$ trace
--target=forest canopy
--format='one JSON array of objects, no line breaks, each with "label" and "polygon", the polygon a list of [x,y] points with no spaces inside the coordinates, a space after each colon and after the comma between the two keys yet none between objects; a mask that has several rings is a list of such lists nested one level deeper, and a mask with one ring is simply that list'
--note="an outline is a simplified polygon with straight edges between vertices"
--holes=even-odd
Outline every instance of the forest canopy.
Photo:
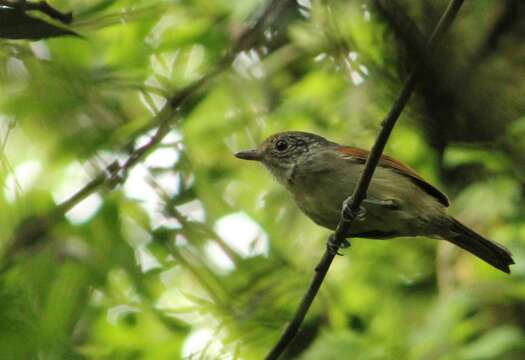
[{"label": "forest canopy", "polygon": [[423,67],[412,97],[389,140],[385,152],[402,161],[449,196],[451,214],[480,233],[510,248],[516,262],[509,277],[452,245],[422,237],[380,241],[357,238],[336,258],[299,334],[283,357],[289,359],[523,359],[525,355],[525,121],[525,2],[518,0],[466,1],[450,29],[428,57],[424,46],[449,1],[367,0],[246,0],[240,1],[168,0],[60,0],[44,2],[0,0],[0,278],[0,359],[262,359],[275,344],[305,293],[330,232],[304,216],[284,189],[262,167],[235,159],[235,151],[254,147],[277,131],[296,130],[314,132],[339,143],[370,149],[410,70],[421,61]]}]

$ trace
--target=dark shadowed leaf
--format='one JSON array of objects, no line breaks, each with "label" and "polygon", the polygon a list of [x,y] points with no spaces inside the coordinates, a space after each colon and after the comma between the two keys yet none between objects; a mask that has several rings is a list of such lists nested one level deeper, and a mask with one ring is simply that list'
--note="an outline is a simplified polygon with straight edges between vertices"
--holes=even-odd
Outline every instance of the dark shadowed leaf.
[{"label": "dark shadowed leaf", "polygon": [[78,34],[71,30],[51,24],[40,19],[30,16],[22,11],[4,6],[0,6],[0,38],[13,39],[27,39],[34,40],[62,36],[79,36]]}]

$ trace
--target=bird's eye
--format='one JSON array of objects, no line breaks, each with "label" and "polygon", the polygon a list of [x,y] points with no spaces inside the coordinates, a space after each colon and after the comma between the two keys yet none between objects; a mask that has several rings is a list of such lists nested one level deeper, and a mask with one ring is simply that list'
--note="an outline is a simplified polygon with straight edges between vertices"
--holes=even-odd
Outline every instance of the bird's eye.
[{"label": "bird's eye", "polygon": [[278,151],[283,151],[287,149],[288,147],[288,143],[284,140],[280,140],[276,142],[275,147]]}]

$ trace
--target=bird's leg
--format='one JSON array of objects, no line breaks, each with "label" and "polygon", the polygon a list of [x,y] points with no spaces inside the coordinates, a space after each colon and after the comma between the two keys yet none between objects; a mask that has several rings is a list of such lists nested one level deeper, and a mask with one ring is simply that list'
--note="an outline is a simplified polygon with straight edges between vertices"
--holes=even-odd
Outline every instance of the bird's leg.
[{"label": "bird's leg", "polygon": [[[392,200],[381,200],[369,198],[364,199],[358,210],[355,214],[351,208],[351,204],[353,200],[352,196],[350,196],[343,202],[342,211],[342,216],[344,220],[349,221],[355,220],[362,221],[366,220],[366,215],[367,211],[363,204],[371,208],[376,207],[386,208],[391,210],[393,209],[397,209],[398,205]],[[340,244],[336,244],[336,242],[333,233],[329,238],[327,242],[327,248],[332,254],[337,255],[342,255],[339,251],[339,249],[346,248],[350,247],[350,242],[345,239]]]},{"label": "bird's leg", "polygon": [[355,219],[359,221],[361,221],[365,220],[366,214],[366,210],[364,206],[362,205],[359,206],[359,210],[354,215],[354,211],[351,209],[351,205],[353,201],[353,197],[349,196],[346,200],[344,200],[342,208],[342,213],[343,219],[347,221],[351,221]]},{"label": "bird's leg", "polygon": [[365,221],[367,211],[365,206],[369,208],[369,209],[380,208],[380,210],[394,210],[399,209],[398,205],[395,201],[390,199],[386,200],[382,200],[370,198],[367,198],[363,200],[356,214],[354,214],[350,207],[353,200],[352,195],[343,202],[342,213],[345,220],[350,220],[355,219],[359,221]]},{"label": "bird's leg", "polygon": [[331,234],[328,239],[327,244],[327,248],[330,253],[334,255],[338,255],[343,256],[341,255],[343,254],[339,253],[339,249],[342,249],[350,247],[351,245],[349,241],[345,239],[339,244],[336,244],[335,238],[334,234]]}]

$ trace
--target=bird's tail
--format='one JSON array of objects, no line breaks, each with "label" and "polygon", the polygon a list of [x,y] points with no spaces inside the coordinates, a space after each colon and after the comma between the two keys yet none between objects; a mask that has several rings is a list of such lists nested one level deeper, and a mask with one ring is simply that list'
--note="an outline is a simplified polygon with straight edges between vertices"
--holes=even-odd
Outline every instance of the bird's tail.
[{"label": "bird's tail", "polygon": [[495,242],[486,239],[458,221],[450,217],[449,219],[449,233],[444,238],[448,241],[464,249],[478,257],[494,267],[506,273],[510,273],[509,265],[515,264],[510,251],[503,246]]}]

